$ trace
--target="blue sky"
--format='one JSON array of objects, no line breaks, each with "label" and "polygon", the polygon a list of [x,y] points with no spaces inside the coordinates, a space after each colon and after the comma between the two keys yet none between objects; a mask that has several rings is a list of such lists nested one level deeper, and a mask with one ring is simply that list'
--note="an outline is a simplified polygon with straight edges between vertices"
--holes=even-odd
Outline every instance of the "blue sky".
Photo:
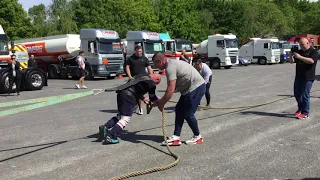
[{"label": "blue sky", "polygon": [[35,5],[41,4],[41,3],[45,5],[46,6],[48,6],[51,2],[53,0],[18,0],[19,2],[20,3],[21,3],[23,7],[26,11],[30,8]]}]

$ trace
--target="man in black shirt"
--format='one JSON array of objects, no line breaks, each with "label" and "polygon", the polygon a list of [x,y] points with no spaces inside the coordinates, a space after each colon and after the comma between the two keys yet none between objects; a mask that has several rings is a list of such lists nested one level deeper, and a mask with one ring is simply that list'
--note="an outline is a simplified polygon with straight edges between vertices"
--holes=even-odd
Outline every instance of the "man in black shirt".
[{"label": "man in black shirt", "polygon": [[[147,68],[150,75],[153,74],[153,71],[149,63],[148,58],[147,58],[144,56],[143,55],[142,47],[140,46],[136,46],[135,49],[135,54],[134,54],[127,59],[126,64],[126,72],[129,78],[132,79],[133,77],[134,76],[142,74],[147,74],[146,69]],[[139,108],[137,114],[142,115],[143,113],[142,108]],[[139,100],[140,107],[142,106],[143,102]]]},{"label": "man in black shirt", "polygon": [[319,56],[316,50],[310,46],[309,42],[306,38],[302,38],[299,40],[299,44],[301,49],[297,52],[293,52],[290,57],[290,63],[296,62],[296,74],[294,84],[294,95],[298,104],[298,109],[295,113],[295,116],[299,119],[308,119],[309,117],[310,101],[310,91],[313,83],[315,79],[316,65],[319,58]]},{"label": "man in black shirt", "polygon": [[[133,113],[135,107],[140,99],[146,103],[150,101],[154,101],[159,98],[155,95],[156,85],[160,83],[161,79],[161,75],[157,74],[153,74],[151,75],[138,75],[134,76],[134,79],[129,81],[137,81],[135,82],[130,82],[133,84],[126,85],[130,87],[125,87],[121,90],[117,90],[117,98],[118,112],[117,116],[111,118],[108,122],[103,125],[99,127],[99,140],[105,139],[104,144],[115,144],[120,142],[117,138],[121,132],[129,122]],[[144,94],[149,93],[149,98],[144,98]]]},{"label": "man in black shirt", "polygon": [[28,67],[38,67],[36,60],[35,61],[34,56],[33,53],[30,57],[30,59],[28,61]]}]

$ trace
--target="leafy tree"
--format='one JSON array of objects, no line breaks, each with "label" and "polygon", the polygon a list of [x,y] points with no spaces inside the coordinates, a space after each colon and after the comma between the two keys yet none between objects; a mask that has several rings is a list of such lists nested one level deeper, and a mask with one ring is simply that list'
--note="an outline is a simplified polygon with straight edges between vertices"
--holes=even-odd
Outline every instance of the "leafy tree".
[{"label": "leafy tree", "polygon": [[31,22],[30,18],[27,17],[27,14],[22,7],[22,5],[18,3],[18,0],[1,0],[0,3],[0,23],[11,40],[16,40],[18,39],[32,37],[35,31],[35,29]]}]

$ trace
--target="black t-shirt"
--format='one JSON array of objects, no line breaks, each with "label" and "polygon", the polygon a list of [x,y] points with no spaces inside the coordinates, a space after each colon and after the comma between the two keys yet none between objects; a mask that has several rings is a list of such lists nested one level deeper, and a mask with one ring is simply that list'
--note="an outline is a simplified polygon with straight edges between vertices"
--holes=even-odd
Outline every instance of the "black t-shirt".
[{"label": "black t-shirt", "polygon": [[134,54],[127,59],[126,64],[130,66],[130,71],[132,76],[135,76],[139,74],[147,74],[146,70],[145,68],[149,66],[150,66],[148,59],[144,56],[140,57],[135,56],[135,54]]},{"label": "black t-shirt", "polygon": [[[119,92],[119,94],[132,104],[136,104],[138,99],[142,99],[147,92],[149,95],[150,100],[154,99],[155,96],[156,84],[155,82],[151,80],[146,80],[148,81],[143,81],[136,84],[126,89]],[[130,91],[129,93],[125,91]]]},{"label": "black t-shirt", "polygon": [[313,64],[308,64],[302,61],[295,58],[296,66],[296,77],[298,78],[302,78],[307,81],[311,80],[315,80],[316,65],[319,58],[319,55],[315,49],[311,47],[306,51],[299,50],[298,53],[299,54],[304,57],[311,58],[315,61],[314,62]]}]

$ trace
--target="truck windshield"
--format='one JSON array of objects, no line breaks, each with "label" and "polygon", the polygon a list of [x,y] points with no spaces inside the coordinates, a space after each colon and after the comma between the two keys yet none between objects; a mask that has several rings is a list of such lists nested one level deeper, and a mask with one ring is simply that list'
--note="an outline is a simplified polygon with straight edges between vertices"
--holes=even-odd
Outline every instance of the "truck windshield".
[{"label": "truck windshield", "polygon": [[99,45],[99,54],[122,54],[121,43],[119,42],[100,42]]},{"label": "truck windshield", "polygon": [[271,45],[272,49],[280,49],[280,43],[278,42],[272,42]]},{"label": "truck windshield", "polygon": [[192,52],[192,44],[186,43],[181,43],[177,42],[176,44],[176,48],[177,52],[181,52],[183,48],[184,50],[185,48],[186,52]]},{"label": "truck windshield", "polygon": [[289,42],[284,42],[280,44],[280,48],[285,49],[290,49],[291,47],[289,46],[291,46]]},{"label": "truck windshield", "polygon": [[146,54],[154,54],[156,52],[163,52],[164,50],[163,51],[163,47],[162,43],[157,43],[159,42],[155,43],[149,42],[148,43],[146,42],[144,43],[145,47],[145,50],[144,50]]},{"label": "truck windshield", "polygon": [[0,41],[0,52],[8,52],[7,42],[5,41]]},{"label": "truck windshield", "polygon": [[236,39],[225,39],[226,47],[227,48],[238,48],[238,40]]}]

